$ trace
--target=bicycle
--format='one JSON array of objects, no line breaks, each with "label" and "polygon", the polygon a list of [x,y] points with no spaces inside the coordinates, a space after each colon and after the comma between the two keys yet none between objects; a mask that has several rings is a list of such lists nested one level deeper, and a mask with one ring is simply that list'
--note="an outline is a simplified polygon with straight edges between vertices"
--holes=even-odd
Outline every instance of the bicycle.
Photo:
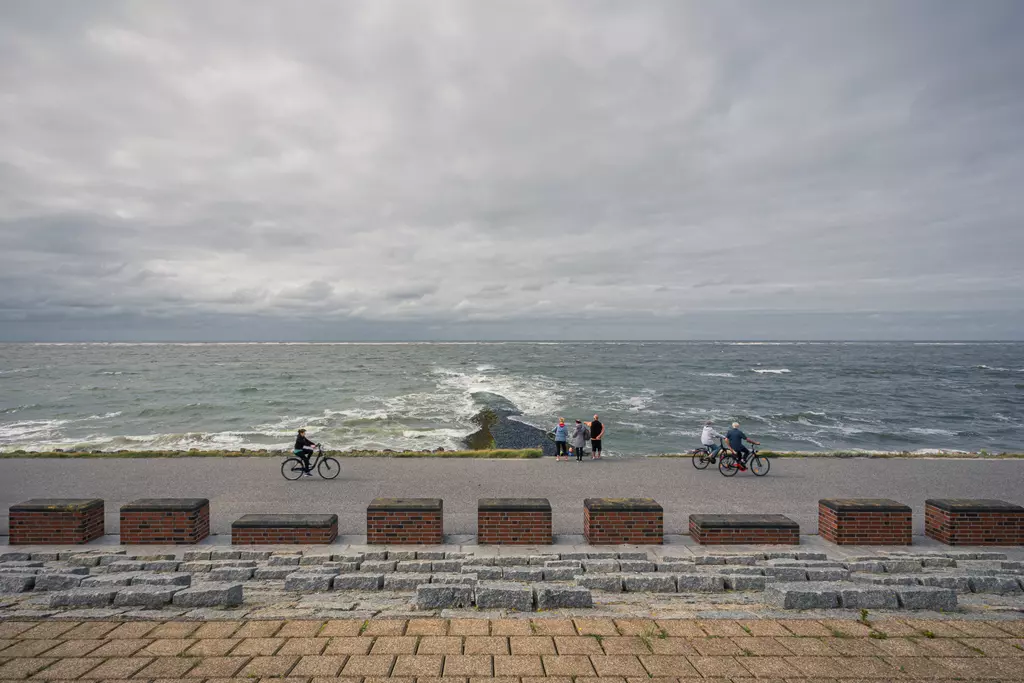
[{"label": "bicycle", "polygon": [[[322,478],[328,480],[336,479],[340,472],[340,463],[335,458],[324,455],[321,444],[316,444],[315,458],[310,464],[310,471],[315,469]],[[293,481],[303,476],[305,469],[302,459],[294,455],[289,457],[282,463],[281,470],[282,475],[286,480]]]},{"label": "bicycle", "polygon": [[[694,467],[699,470],[706,469],[709,464],[716,464],[717,460],[717,455],[712,455],[712,446],[704,445],[691,451],[691,461]],[[724,456],[726,450],[722,439],[719,439],[719,449],[718,453]]]},{"label": "bicycle", "polygon": [[770,466],[770,462],[767,457],[763,457],[758,454],[756,445],[751,445],[750,453],[745,462],[741,462],[741,458],[731,451],[723,455],[719,464],[719,470],[722,475],[729,477],[733,476],[742,469],[748,469],[756,476],[764,476],[769,472]]}]

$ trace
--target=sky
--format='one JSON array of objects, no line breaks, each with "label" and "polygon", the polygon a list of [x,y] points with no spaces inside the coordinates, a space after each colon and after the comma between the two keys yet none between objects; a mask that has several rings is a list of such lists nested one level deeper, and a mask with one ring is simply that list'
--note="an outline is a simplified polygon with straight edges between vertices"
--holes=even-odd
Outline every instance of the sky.
[{"label": "sky", "polygon": [[1024,339],[1024,40],[1024,4],[1013,0],[690,2],[407,0],[264,2],[7,0],[0,4],[0,340],[733,339]]}]

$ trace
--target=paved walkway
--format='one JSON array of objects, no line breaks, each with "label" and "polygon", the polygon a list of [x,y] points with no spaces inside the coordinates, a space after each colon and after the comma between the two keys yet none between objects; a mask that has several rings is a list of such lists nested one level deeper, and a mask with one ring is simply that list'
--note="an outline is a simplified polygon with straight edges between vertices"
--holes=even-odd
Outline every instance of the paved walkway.
[{"label": "paved walkway", "polygon": [[500,680],[509,683],[552,681],[575,683],[726,681],[837,681],[1024,680],[1024,620],[1004,621],[887,620],[874,622],[815,620],[657,620],[593,618],[587,619],[429,619],[406,620],[262,621],[0,622],[0,680],[66,681],[280,681],[405,682]]},{"label": "paved walkway", "polygon": [[[280,475],[281,458],[146,459],[0,459],[0,509],[29,498],[100,497],[106,501],[106,533],[119,530],[119,505],[144,497],[203,497],[211,499],[213,533],[229,533],[231,522],[246,513],[337,513],[342,535],[365,534],[365,508],[374,497],[438,497],[444,499],[446,534],[474,534],[478,497],[547,497],[552,504],[554,531],[558,534],[582,534],[582,500],[587,497],[653,497],[664,506],[667,534],[687,533],[689,513],[781,512],[799,523],[804,534],[817,532],[817,499],[825,497],[892,498],[913,507],[916,533],[923,534],[924,502],[927,498],[998,498],[1021,504],[1020,482],[1024,480],[1024,460],[830,459],[774,459],[769,475],[760,479],[744,473],[728,479],[712,469],[697,472],[688,459],[606,459],[601,461],[501,460],[362,458],[343,458],[340,478],[329,482],[316,478],[288,483]],[[0,535],[7,532],[7,516],[0,516]]]}]

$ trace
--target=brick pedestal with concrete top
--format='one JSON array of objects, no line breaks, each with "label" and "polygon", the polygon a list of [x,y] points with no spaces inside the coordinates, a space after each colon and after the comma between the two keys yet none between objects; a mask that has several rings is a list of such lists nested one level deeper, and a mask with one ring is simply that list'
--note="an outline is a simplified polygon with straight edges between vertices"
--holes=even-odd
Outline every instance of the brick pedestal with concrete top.
[{"label": "brick pedestal with concrete top", "polygon": [[120,539],[122,544],[195,544],[208,536],[210,531],[210,509],[209,500],[204,498],[161,498],[157,499],[140,499],[122,506],[120,510]]},{"label": "brick pedestal with concrete top", "polygon": [[822,538],[838,545],[910,545],[912,541],[912,509],[908,506],[890,499],[820,499],[819,503],[818,532]]},{"label": "brick pedestal with concrete top", "polygon": [[781,514],[701,514],[689,516],[689,533],[695,542],[704,545],[745,544],[774,544],[799,545],[799,523]]},{"label": "brick pedestal with concrete top", "polygon": [[508,545],[552,545],[552,514],[550,502],[544,498],[489,498],[478,500],[478,543],[483,544]]},{"label": "brick pedestal with concrete top", "polygon": [[925,511],[925,530],[927,536],[948,545],[1014,546],[1024,544],[1024,507],[999,500],[973,499],[927,499]]},{"label": "brick pedestal with concrete top", "polygon": [[589,544],[662,544],[664,531],[664,514],[662,506],[651,498],[589,498],[584,500],[584,536]]},{"label": "brick pedestal with concrete top", "polygon": [[100,499],[34,499],[9,507],[9,545],[48,544],[84,544],[104,535],[104,501]]},{"label": "brick pedestal with concrete top", "polygon": [[309,514],[252,514],[244,516],[232,523],[232,545],[290,544],[328,544],[335,541],[338,531],[338,518],[336,514],[325,515]]},{"label": "brick pedestal with concrete top", "polygon": [[378,498],[373,500],[367,508],[367,544],[443,544],[443,500],[431,498]]}]

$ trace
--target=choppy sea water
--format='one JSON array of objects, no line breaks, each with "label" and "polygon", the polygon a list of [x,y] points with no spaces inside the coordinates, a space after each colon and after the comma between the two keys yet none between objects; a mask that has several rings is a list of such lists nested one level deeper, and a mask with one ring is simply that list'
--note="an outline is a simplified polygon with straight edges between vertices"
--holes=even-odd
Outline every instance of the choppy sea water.
[{"label": "choppy sea water", "polygon": [[723,427],[737,419],[747,434],[773,450],[855,450],[876,451],[955,450],[1024,451],[1024,343],[599,342],[474,343],[228,344],[0,344],[0,450],[66,448],[102,449],[275,448],[288,446],[296,428],[306,426],[314,438],[333,448],[401,449],[456,448],[475,428],[470,418],[498,396],[514,406],[528,424],[550,429],[558,416],[588,419],[598,412],[606,426],[606,447],[614,456],[678,452],[693,446],[706,417]]}]

